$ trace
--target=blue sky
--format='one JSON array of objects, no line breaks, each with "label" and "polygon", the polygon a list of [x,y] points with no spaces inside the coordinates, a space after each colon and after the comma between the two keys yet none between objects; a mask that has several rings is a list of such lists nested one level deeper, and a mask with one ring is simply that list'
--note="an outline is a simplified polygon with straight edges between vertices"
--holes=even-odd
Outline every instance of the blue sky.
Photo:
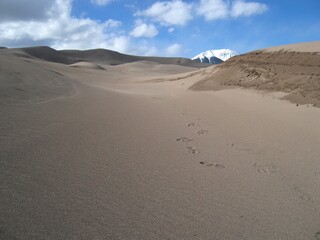
[{"label": "blue sky", "polygon": [[278,45],[309,41],[320,41],[320,0],[189,0],[72,0],[0,0],[0,46],[15,47],[46,45],[59,49],[77,49],[106,48],[130,54],[141,55],[175,56],[192,57],[203,51],[211,49],[229,48],[241,53],[257,49]]}]

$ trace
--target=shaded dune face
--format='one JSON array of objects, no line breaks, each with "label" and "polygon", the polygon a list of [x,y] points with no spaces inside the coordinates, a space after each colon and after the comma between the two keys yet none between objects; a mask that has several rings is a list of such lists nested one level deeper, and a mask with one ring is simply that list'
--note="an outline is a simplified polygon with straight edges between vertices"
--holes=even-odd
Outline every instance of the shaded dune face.
[{"label": "shaded dune face", "polygon": [[186,66],[195,67],[208,67],[208,64],[200,63],[187,58],[171,57],[159,57],[137,56],[124,54],[117,52],[109,50],[103,49],[96,49],[80,51],[81,50],[64,50],[58,51],[49,47],[43,46],[39,47],[35,47],[25,48],[20,49],[21,52],[30,56],[47,61],[58,63],[67,64],[67,65],[76,63],[81,62],[93,62],[102,64],[113,65],[117,65],[134,62],[141,61],[149,61],[162,64],[169,64]]},{"label": "shaded dune face", "polygon": [[[102,49],[83,51],[72,50],[64,51],[57,51],[48,47],[30,47],[32,48],[10,49],[1,49],[0,62],[0,99],[2,105],[9,105],[22,104],[47,101],[53,99],[73,95],[75,92],[74,80],[78,80],[78,76],[82,72],[100,74],[107,74],[116,75],[120,78],[134,77],[139,78],[147,76],[151,78],[155,75],[165,75],[190,71],[195,69],[183,65],[193,62],[189,59],[175,58],[145,57],[131,56],[107,50]],[[115,68],[109,65],[117,65]],[[112,68],[107,71],[108,67]]]},{"label": "shaded dune face", "polygon": [[[15,49],[11,49],[1,48],[0,63],[0,96],[1,104],[22,104],[36,102],[41,102],[60,97],[72,95],[75,91],[73,81],[62,73],[65,70],[70,67],[79,69],[102,70],[106,71],[106,66],[114,65],[137,64],[142,61],[147,61],[157,65],[163,64],[167,66],[174,65],[181,68],[191,65],[200,66],[205,66],[186,58],[173,58],[151,57],[132,56],[105,49],[96,49],[83,51],[75,50],[68,50],[58,51],[49,47],[43,46],[38,47],[34,47]],[[144,71],[151,69],[144,69],[141,73],[142,76]],[[62,69],[62,72],[56,69]]]},{"label": "shaded dune face", "polygon": [[64,75],[53,69],[47,68],[41,64],[34,62],[28,58],[20,57],[2,52],[0,58],[0,99],[1,105],[7,105],[37,102],[42,102],[59,97],[72,95],[75,91],[72,82],[66,77]]},{"label": "shaded dune face", "polygon": [[[66,66],[74,68],[97,70],[106,70],[111,65],[117,65],[123,73],[133,73],[152,78],[152,74],[174,74],[195,71],[193,75],[187,74],[182,79],[196,78],[197,82],[189,88],[193,90],[215,90],[228,87],[236,87],[251,88],[266,91],[280,91],[289,94],[285,98],[295,103],[320,105],[320,42],[284,46],[261,50],[234,57],[217,66],[210,66],[184,58],[145,57],[128,55],[104,49],[98,49],[81,51],[77,50],[68,50],[58,51],[48,47],[36,47],[16,49],[1,49],[1,67],[4,71],[0,71],[1,83],[1,93],[2,103],[7,103],[19,100],[26,102],[39,101],[72,94],[72,85],[69,79],[54,68],[48,66],[51,62],[58,63],[62,67]],[[179,80],[183,77],[172,76],[171,80]],[[203,67],[202,71],[196,71]]]},{"label": "shaded dune face", "polygon": [[320,54],[316,52],[291,51],[287,49],[283,50],[269,51],[265,50],[257,51],[234,57],[222,64],[218,66],[208,74],[206,74],[202,80],[191,87],[192,90],[214,90],[222,86],[252,88],[260,90],[275,91],[281,91],[289,94],[285,98],[294,102],[305,104],[310,102],[320,107]]}]

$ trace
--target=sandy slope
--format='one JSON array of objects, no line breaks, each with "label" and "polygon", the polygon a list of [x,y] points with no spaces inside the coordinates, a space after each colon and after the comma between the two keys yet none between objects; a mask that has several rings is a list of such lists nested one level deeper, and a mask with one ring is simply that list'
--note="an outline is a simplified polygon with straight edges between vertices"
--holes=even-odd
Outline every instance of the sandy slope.
[{"label": "sandy slope", "polygon": [[71,67],[77,68],[81,68],[99,70],[105,70],[105,68],[104,68],[99,65],[95,63],[87,62],[78,62],[76,63],[68,65]]},{"label": "sandy slope", "polygon": [[1,64],[0,65],[0,100],[1,104],[19,104],[27,102],[37,102],[46,101],[58,97],[72,95],[75,91],[70,82],[70,79],[68,79],[60,73],[51,68],[33,61],[33,59],[18,57],[3,50],[2,49],[0,57]]},{"label": "sandy slope", "polygon": [[282,46],[278,46],[265,49],[262,50],[266,51],[271,52],[281,51],[300,52],[308,52],[319,53],[320,51],[320,42],[318,41],[314,42],[310,42],[294,44],[286,45]]},{"label": "sandy slope", "polygon": [[8,52],[13,54],[17,56],[24,56],[30,58],[35,58],[51,62],[66,64],[72,64],[80,62],[92,62],[100,64],[113,65],[117,65],[127,63],[132,63],[140,61],[147,61],[154,62],[160,64],[170,64],[193,67],[206,67],[209,65],[204,63],[199,63],[190,59],[185,58],[173,57],[160,57],[138,56],[128,55],[113,51],[105,49],[79,50],[60,50],[60,51],[44,46],[37,47],[33,47],[16,49],[12,49],[4,50],[4,52]]},{"label": "sandy slope", "polygon": [[202,70],[170,65],[160,65],[148,62],[129,63],[117,66],[99,64],[104,70],[81,64],[76,68],[62,64],[46,62],[37,59],[1,53],[0,149],[0,239],[273,239],[320,239],[320,167],[319,163],[320,113],[319,108],[299,106],[280,100],[273,94],[262,95],[253,91],[234,89],[218,91],[186,91],[190,86],[211,74],[214,68]]},{"label": "sandy slope", "polygon": [[252,52],[247,54],[235,57],[220,65],[212,68],[210,73],[204,75],[203,79],[191,88],[195,90],[206,90],[224,87],[241,87],[272,91],[281,91],[289,94],[284,98],[296,103],[301,104],[314,104],[320,107],[320,42],[284,46]]}]

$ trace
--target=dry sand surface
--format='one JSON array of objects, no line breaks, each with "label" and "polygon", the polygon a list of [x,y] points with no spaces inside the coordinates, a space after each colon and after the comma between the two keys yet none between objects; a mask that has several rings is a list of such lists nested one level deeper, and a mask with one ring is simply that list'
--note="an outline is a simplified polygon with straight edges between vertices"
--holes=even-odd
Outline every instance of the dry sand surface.
[{"label": "dry sand surface", "polygon": [[206,71],[211,71],[211,74],[205,74],[202,81],[200,81],[191,88],[195,90],[204,90],[221,88],[221,85],[224,86],[234,87],[235,86],[270,91],[281,91],[289,94],[283,98],[298,104],[313,104],[320,108],[320,41],[309,43],[284,46],[271,48],[253,52],[243,55],[235,57],[220,65],[212,67]]},{"label": "dry sand surface", "polygon": [[[284,77],[299,71],[311,76],[310,85],[299,78],[296,83],[313,102],[320,90],[302,87],[315,85],[319,68],[315,62],[318,55],[307,52],[298,53],[261,51],[232,59],[221,66],[203,69],[155,62],[150,59],[113,66],[107,61],[90,61],[86,59],[78,63],[44,61],[24,51],[1,49],[0,56],[0,239],[234,239],[300,239],[320,239],[320,109],[309,105],[297,105],[280,99],[285,93],[237,89],[232,81],[238,76],[245,82],[258,82],[253,76],[243,77],[240,64],[248,64],[247,68],[264,76],[269,68],[283,77],[284,85],[291,86]],[[226,69],[240,71],[223,80],[221,72]],[[219,91],[189,91],[189,87],[204,90],[227,88]],[[302,57],[307,66],[294,62]],[[280,79],[274,77],[275,85],[280,84]],[[256,84],[256,88],[265,90],[269,89]],[[268,55],[277,60],[269,63]]]}]

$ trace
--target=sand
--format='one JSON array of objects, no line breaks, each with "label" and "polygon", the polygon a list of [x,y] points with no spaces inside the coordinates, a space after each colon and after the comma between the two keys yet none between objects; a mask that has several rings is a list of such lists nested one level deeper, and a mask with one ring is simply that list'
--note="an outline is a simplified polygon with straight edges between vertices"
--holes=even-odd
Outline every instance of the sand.
[{"label": "sand", "polygon": [[309,42],[293,44],[286,45],[273,47],[265,49],[263,49],[264,51],[271,52],[283,51],[296,52],[308,52],[319,53],[320,51],[320,42],[318,41],[314,41],[316,42]]},{"label": "sand", "polygon": [[297,104],[311,104],[320,107],[320,42],[314,42],[310,43],[284,46],[261,50],[256,51],[232,58],[220,65],[205,70],[210,74],[203,74],[202,80],[196,83],[191,89],[196,90],[212,90],[230,87],[241,87],[254,89],[264,91],[279,91],[287,93],[283,98]]},{"label": "sand", "polygon": [[78,62],[76,63],[68,65],[71,67],[78,68],[84,68],[98,70],[104,70],[106,69],[97,64],[89,62]]},{"label": "sand", "polygon": [[[320,167],[319,163],[320,121],[320,108],[304,105],[300,106],[281,99],[286,93],[262,92],[250,89],[228,88],[218,91],[189,91],[190,87],[215,74],[216,67],[203,69],[144,61],[123,64],[116,66],[93,61],[90,66],[101,66],[104,70],[82,64],[76,68],[60,63],[49,62],[28,56],[17,55],[8,50],[1,50],[0,57],[0,119],[1,123],[0,134],[0,239],[320,239]],[[217,82],[221,89],[226,87]]]}]

